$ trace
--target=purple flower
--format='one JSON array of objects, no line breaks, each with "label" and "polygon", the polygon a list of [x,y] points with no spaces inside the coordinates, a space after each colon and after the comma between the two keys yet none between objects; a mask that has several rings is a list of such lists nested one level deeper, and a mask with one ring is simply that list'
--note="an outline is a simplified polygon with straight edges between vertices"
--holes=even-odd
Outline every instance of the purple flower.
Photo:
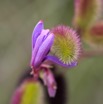
[{"label": "purple flower", "polygon": [[[73,61],[76,60],[79,55],[78,56],[80,48],[78,47],[80,47],[79,42],[79,38],[74,34],[76,34],[73,30],[68,28],[65,26],[58,27],[54,28],[54,29],[51,33],[49,29],[44,29],[44,25],[42,21],[39,21],[35,27],[32,34],[32,52],[31,65],[32,69],[38,69],[42,63],[46,60],[48,60],[58,64],[65,67],[73,67],[77,65],[77,61]],[[48,55],[49,52],[52,47],[53,51],[51,49],[51,52],[54,52],[54,55]],[[62,34],[60,35],[55,35],[57,34]],[[55,36],[55,40],[54,38]],[[64,28],[61,28],[62,27]],[[56,54],[57,53],[59,54]],[[72,57],[74,58],[71,58]]]},{"label": "purple flower", "polygon": [[[73,67],[77,65],[77,60],[80,48],[79,50],[80,43],[79,45],[79,40],[74,31],[73,31],[67,27],[63,26],[60,26],[58,30],[58,27],[51,31],[51,33],[49,29],[44,29],[44,25],[42,21],[39,21],[35,27],[32,34],[32,54],[31,61],[30,65],[32,69],[32,73],[30,74],[33,74],[35,80],[39,80],[37,79],[40,78],[43,80],[45,86],[47,87],[48,91],[50,97],[54,97],[56,93],[57,87],[57,85],[55,79],[51,70],[50,71],[51,66],[49,62],[53,63],[53,62],[62,66],[67,67]],[[50,51],[51,53],[52,51],[52,55],[48,55]]]},{"label": "purple flower", "polygon": [[54,36],[52,33],[51,34],[49,29],[44,29],[44,25],[42,21],[39,21],[35,27],[32,34],[32,54],[31,63],[30,63],[32,68],[35,69],[37,69],[42,63],[45,59],[45,58],[49,52],[52,45],[53,44]]},{"label": "purple flower", "polygon": [[[32,52],[31,63],[30,63],[32,70],[31,74],[33,74],[35,80],[38,80],[38,76],[39,77],[43,80],[45,85],[47,86],[48,92],[50,96],[50,97],[54,97],[56,93],[56,83],[54,77],[52,73],[47,66],[43,67],[45,66],[42,66],[43,62],[45,61],[48,54],[50,50],[53,43],[54,38],[54,34],[49,31],[51,30],[47,29],[44,29],[44,25],[42,21],[39,21],[35,27],[32,34]],[[42,75],[43,77],[40,76],[40,73],[43,71]]]}]

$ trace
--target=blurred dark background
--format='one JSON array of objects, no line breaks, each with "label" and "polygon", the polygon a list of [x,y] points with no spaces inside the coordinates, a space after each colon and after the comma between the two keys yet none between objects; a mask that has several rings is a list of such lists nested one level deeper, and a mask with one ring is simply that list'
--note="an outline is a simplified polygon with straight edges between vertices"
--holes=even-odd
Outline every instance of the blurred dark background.
[{"label": "blurred dark background", "polygon": [[[42,19],[44,21],[45,27],[46,28],[50,28],[54,26],[59,24],[63,24],[71,26],[73,16],[74,12],[73,8],[74,2],[73,0],[0,0],[0,104],[8,104],[9,102],[15,87],[20,77],[25,71],[24,69],[26,69],[29,65],[31,54],[31,34],[34,27],[37,22]],[[67,71],[67,70],[64,69],[64,74],[66,78],[66,82],[68,83],[67,89],[69,94],[69,101],[67,96],[68,103],[66,104],[103,104],[103,56],[96,56],[94,57],[85,59],[79,62],[78,66],[77,67]]]}]

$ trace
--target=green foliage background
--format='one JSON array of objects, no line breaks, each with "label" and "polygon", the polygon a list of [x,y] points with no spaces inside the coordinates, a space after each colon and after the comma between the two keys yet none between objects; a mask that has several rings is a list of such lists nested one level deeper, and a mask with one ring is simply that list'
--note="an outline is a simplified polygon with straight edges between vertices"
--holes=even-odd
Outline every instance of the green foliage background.
[{"label": "green foliage background", "polygon": [[[11,96],[13,92],[19,78],[25,70],[29,65],[30,58],[31,54],[31,35],[33,28],[37,22],[41,19],[43,20],[45,24],[45,28],[50,28],[56,25],[61,24],[65,24],[71,26],[73,14],[73,0],[0,0],[0,104],[9,104]],[[69,95],[67,98],[69,97],[69,100],[67,104],[103,104],[103,56],[96,56],[96,57],[85,59],[79,62],[78,67],[77,67],[72,70],[66,70],[66,74],[65,74],[67,81],[68,85]]]}]

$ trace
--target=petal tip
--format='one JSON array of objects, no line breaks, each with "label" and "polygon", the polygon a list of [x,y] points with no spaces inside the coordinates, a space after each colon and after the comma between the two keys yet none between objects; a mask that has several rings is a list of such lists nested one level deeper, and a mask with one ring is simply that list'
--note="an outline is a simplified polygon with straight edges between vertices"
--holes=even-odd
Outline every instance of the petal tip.
[{"label": "petal tip", "polygon": [[38,21],[41,23],[43,23],[43,20]]},{"label": "petal tip", "polygon": [[49,96],[53,98],[54,96],[55,98],[56,93],[56,89],[48,88],[48,92]]}]

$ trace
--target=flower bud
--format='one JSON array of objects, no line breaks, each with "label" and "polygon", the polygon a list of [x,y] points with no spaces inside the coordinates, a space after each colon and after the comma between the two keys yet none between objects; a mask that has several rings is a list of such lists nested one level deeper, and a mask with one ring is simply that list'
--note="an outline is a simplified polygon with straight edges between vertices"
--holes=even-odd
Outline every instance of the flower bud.
[{"label": "flower bud", "polygon": [[31,78],[32,79],[27,79],[23,82],[21,84],[16,90],[13,95],[12,99],[11,104],[43,104],[43,90],[39,82],[33,82],[35,81]]},{"label": "flower bud", "polygon": [[90,45],[94,47],[94,48],[103,49],[103,20],[96,22],[91,28],[87,30],[83,37],[84,41],[85,41]]},{"label": "flower bud", "polygon": [[74,4],[75,9],[74,13],[75,11],[74,17],[73,24],[76,29],[85,29],[89,27],[90,25],[91,27],[91,24],[99,18],[100,18],[101,13],[102,9],[101,10],[102,6],[101,8],[102,0],[75,0],[75,6]]}]

